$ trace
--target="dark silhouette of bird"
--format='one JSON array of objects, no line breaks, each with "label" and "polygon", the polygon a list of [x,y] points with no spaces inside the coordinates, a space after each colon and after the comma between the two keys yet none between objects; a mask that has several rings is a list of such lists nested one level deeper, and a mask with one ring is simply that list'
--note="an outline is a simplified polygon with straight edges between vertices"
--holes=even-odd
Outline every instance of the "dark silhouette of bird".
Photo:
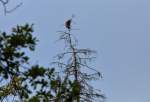
[{"label": "dark silhouette of bird", "polygon": [[70,19],[65,22],[65,27],[70,30],[71,28],[72,19]]}]

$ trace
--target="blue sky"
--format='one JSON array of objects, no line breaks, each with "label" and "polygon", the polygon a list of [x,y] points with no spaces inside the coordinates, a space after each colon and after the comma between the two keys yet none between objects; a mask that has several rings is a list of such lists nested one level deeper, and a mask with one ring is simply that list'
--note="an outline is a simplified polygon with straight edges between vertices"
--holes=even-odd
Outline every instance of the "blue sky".
[{"label": "blue sky", "polygon": [[[63,50],[63,46],[58,42],[55,42],[58,37],[57,31],[63,29],[63,24],[66,19],[70,18],[73,13],[75,15],[74,22],[74,28],[81,29],[73,32],[79,40],[79,47],[89,48],[97,50],[98,54],[98,58],[93,64],[97,69],[103,73],[104,77],[102,80],[95,82],[94,86],[100,89],[106,94],[107,98],[107,102],[150,102],[150,61],[150,12],[149,14],[150,6],[150,0],[37,0],[22,0],[23,4],[21,7],[14,12],[4,17],[2,9],[0,9],[0,22],[1,31],[10,31],[10,28],[17,24],[34,23],[35,25],[35,30],[34,34],[37,36],[40,41],[35,52],[28,54],[32,56],[31,60],[32,64],[39,63],[46,66],[53,60],[53,56]],[[10,8],[17,4],[17,1],[21,2],[18,0],[9,3]]]}]

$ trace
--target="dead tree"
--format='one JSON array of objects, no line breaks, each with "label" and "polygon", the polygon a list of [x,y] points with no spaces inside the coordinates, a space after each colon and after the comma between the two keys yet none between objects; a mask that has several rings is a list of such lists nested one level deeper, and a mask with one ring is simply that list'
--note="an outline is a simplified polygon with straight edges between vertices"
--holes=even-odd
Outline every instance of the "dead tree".
[{"label": "dead tree", "polygon": [[[105,97],[101,92],[99,89],[94,89],[94,87],[88,83],[90,82],[88,81],[95,80],[96,80],[103,77],[102,76],[101,73],[95,69],[89,66],[89,62],[94,58],[96,58],[92,55],[97,52],[96,51],[89,49],[81,49],[77,47],[77,40],[75,40],[72,33],[71,32],[72,30],[71,25],[71,21],[70,19],[66,21],[65,26],[67,29],[67,31],[59,31],[61,35],[60,36],[59,40],[63,40],[65,43],[65,52],[61,53],[56,56],[59,59],[55,62],[52,63],[63,69],[62,78],[61,77],[62,82],[59,93],[57,94],[63,93],[56,102],[65,102],[101,102]],[[65,89],[64,87],[65,85]],[[58,98],[57,96],[56,98]]]}]

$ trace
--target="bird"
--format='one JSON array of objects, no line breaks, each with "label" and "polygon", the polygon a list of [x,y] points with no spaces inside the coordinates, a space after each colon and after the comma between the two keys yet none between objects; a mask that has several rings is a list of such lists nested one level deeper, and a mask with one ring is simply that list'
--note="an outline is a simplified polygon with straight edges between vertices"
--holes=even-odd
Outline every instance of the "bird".
[{"label": "bird", "polygon": [[65,26],[69,31],[71,28],[72,19],[68,19],[65,23]]}]

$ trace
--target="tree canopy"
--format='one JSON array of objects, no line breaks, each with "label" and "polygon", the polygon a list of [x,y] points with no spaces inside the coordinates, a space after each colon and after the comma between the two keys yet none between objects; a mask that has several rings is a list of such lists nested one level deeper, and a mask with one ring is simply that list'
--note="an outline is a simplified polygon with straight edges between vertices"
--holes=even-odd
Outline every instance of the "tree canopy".
[{"label": "tree canopy", "polygon": [[[61,54],[56,55],[56,59],[52,62],[53,68],[51,65],[49,68],[39,65],[30,65],[29,60],[31,56],[27,56],[26,50],[33,51],[35,50],[35,47],[38,41],[36,37],[33,36],[33,24],[18,25],[12,29],[11,35],[4,32],[0,32],[0,101],[2,102],[6,101],[11,102],[100,102],[106,98],[99,89],[95,89],[92,85],[89,84],[89,81],[98,79],[102,77],[100,72],[89,66],[89,62],[94,58],[96,58],[92,55],[96,52],[92,50],[84,48],[78,48],[77,46],[76,39],[74,39],[71,28],[71,21],[69,26],[63,31],[59,31],[60,35],[59,40],[63,40],[66,47],[65,48],[64,52],[60,53]],[[56,69],[62,69],[61,70]]]}]

